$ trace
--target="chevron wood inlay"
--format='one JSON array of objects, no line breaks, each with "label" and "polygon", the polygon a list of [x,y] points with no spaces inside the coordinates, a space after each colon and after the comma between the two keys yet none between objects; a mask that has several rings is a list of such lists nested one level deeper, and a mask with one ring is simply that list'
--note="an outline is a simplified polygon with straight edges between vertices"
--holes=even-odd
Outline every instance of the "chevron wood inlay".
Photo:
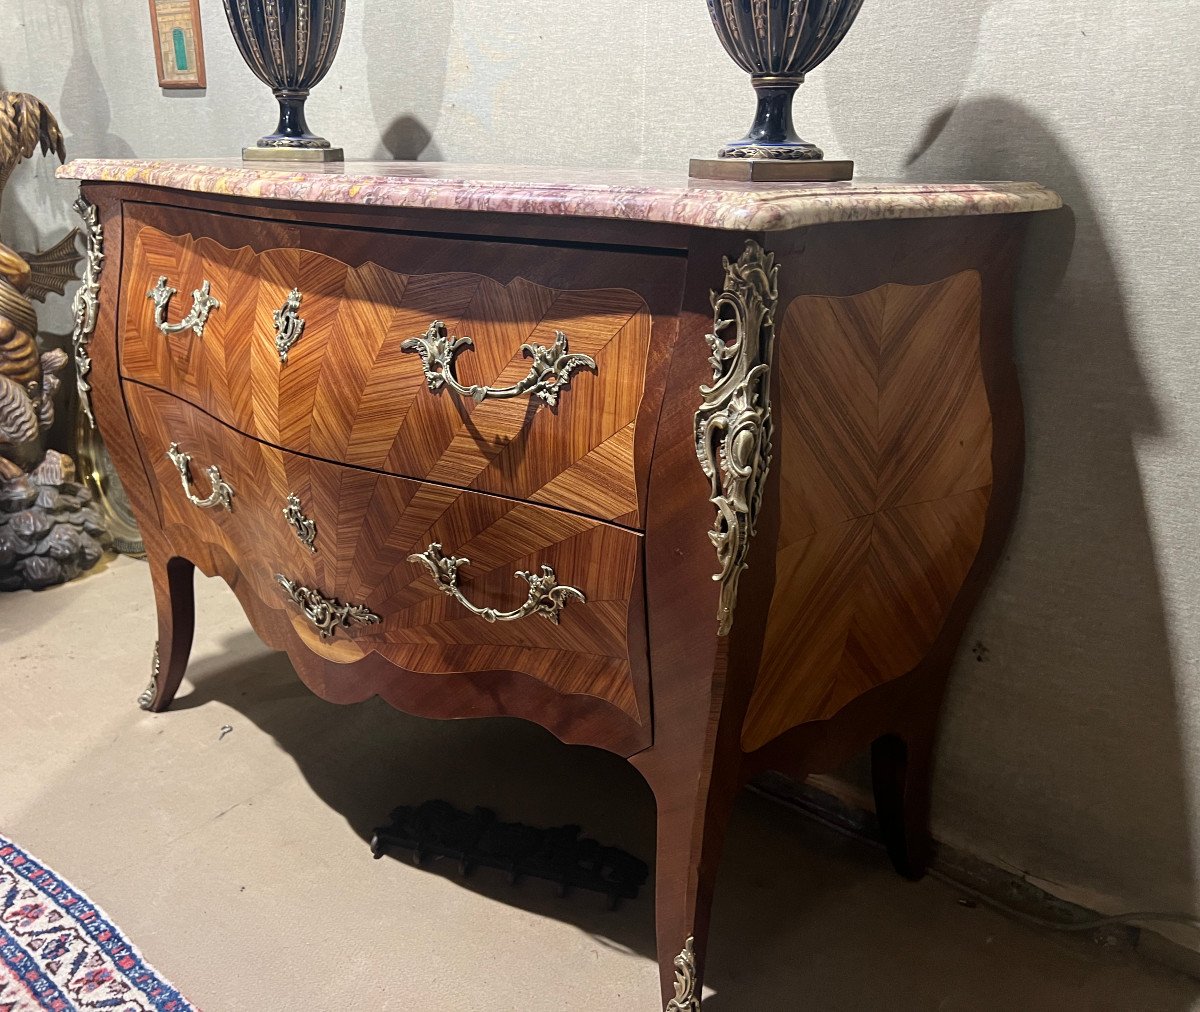
[{"label": "chevron wood inlay", "polygon": [[[645,385],[651,317],[643,298],[630,290],[552,290],[517,277],[506,285],[475,273],[398,274],[369,262],[355,269],[324,253],[302,249],[230,250],[210,239],[174,236],[144,225],[127,242],[126,289],[121,336],[122,374],[192,402],[242,432],[301,453],[428,481],[506,494],[640,527],[634,448],[636,420]],[[458,353],[454,366],[464,385],[509,386],[528,374],[532,361],[520,351],[523,343],[550,346],[558,329],[567,335],[570,351],[593,357],[596,370],[578,369],[554,409],[530,397],[477,402],[446,389],[430,393],[417,354],[401,352],[401,342],[423,333],[434,319],[444,321],[451,336],[470,336],[475,345]],[[153,304],[141,294],[163,275],[180,292],[171,303],[172,321],[185,311],[191,290],[207,279],[222,305],[211,316],[202,340],[189,332],[164,336],[152,325]],[[273,316],[294,286],[301,290],[304,333],[282,365],[275,350]]]},{"label": "chevron wood inlay", "polygon": [[981,542],[991,491],[991,416],[980,363],[981,282],[976,272],[966,272],[926,286],[889,285],[849,298],[799,297],[786,308],[778,334],[778,465],[782,482],[775,596],[769,614],[763,660],[743,730],[743,747],[752,751],[799,723],[828,718],[866,690],[909,672],[926,655],[965,580]]},{"label": "chevron wood inlay", "polygon": [[[444,486],[408,480],[290,454],[240,435],[180,399],[134,383],[124,384],[130,413],[154,477],[162,524],[176,543],[213,542],[235,561],[257,597],[268,607],[288,612],[297,635],[308,649],[334,662],[349,663],[374,653],[408,670],[442,676],[492,670],[522,671],[559,692],[601,698],[642,724],[646,686],[637,684],[630,660],[629,627],[641,619],[629,602],[640,565],[640,534],[562,511]],[[561,582],[581,589],[587,599],[564,607],[557,625],[535,616],[513,622],[488,623],[440,591],[423,565],[407,559],[439,541],[448,553],[471,559],[461,576],[462,589],[474,603],[510,610],[523,602],[530,588],[513,574],[551,565]],[[365,604],[383,620],[323,641],[286,598],[274,580],[276,572],[343,602]],[[173,441],[193,458],[191,473],[201,496],[207,495],[205,468],[214,463],[234,490],[233,511],[197,509],[183,494],[178,473],[164,451]],[[295,492],[317,529],[314,555],[298,540],[281,513],[289,494]]]}]

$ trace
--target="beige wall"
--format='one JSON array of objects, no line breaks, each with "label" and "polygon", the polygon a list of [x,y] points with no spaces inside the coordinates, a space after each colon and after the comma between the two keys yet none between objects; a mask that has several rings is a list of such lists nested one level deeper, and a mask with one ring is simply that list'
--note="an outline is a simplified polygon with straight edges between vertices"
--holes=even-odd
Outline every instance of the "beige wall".
[{"label": "beige wall", "polygon": [[[1050,888],[1106,908],[1197,908],[1200,616],[1200,446],[1197,241],[1200,212],[1200,11],[1193,0],[995,0],[867,0],[859,22],[827,66],[810,77],[797,106],[801,131],[834,155],[853,156],[865,177],[1036,179],[1060,189],[1070,209],[1036,222],[1022,283],[1017,347],[1027,396],[1030,454],[1022,513],[1005,561],[971,630],[952,684],[937,777],[936,820],[941,837],[1045,881]],[[310,102],[310,121],[355,157],[420,157],[475,161],[681,166],[745,130],[752,105],[746,81],[719,48],[702,0],[442,0],[350,0],[346,33],[335,69]],[[218,0],[202,0],[210,86],[206,94],[164,94],[157,88],[145,0],[0,0],[5,32],[0,84],[38,94],[59,110],[71,155],[230,155],[272,126],[272,100],[237,57]],[[6,199],[2,231],[16,245],[56,233],[69,219],[70,186],[54,183],[45,163],[23,169]]]}]

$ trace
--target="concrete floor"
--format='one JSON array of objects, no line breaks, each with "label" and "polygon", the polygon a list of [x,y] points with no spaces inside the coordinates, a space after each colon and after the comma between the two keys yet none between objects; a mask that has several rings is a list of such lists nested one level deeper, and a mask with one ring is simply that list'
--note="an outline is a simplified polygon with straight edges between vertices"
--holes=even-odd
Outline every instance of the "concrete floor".
[{"label": "concrete floor", "polygon": [[[439,865],[424,871],[396,859],[372,860],[365,840],[394,806],[435,797],[494,808],[504,818],[544,824],[581,823],[588,833],[649,858],[653,852],[653,799],[631,767],[599,751],[563,746],[539,728],[514,720],[435,722],[405,716],[378,702],[343,708],[324,703],[304,690],[284,658],[259,643],[225,585],[198,578],[198,632],[190,673],[173,712],[157,716],[139,712],[134,701],[147,679],[155,625],[149,579],[144,564],[122,558],[62,589],[0,596],[0,831],[52,865],[110,913],[158,969],[205,1010],[584,1010],[610,1012],[657,1009],[651,892],[611,913],[601,898],[581,892],[561,901],[544,882],[513,887],[488,871],[466,881]],[[1200,984],[1144,961],[1134,953],[1029,929],[985,908],[964,908],[953,889],[930,879],[913,886],[891,874],[880,851],[840,836],[758,796],[745,795],[736,814],[723,863],[714,916],[706,1010],[1178,1010],[1200,1008]]]}]

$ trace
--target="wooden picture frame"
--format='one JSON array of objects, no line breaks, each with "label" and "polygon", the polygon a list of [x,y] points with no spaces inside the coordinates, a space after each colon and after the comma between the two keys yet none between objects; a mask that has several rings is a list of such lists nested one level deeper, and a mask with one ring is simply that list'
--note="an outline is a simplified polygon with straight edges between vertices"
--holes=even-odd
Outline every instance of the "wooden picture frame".
[{"label": "wooden picture frame", "polygon": [[204,52],[199,0],[149,0],[157,72],[160,87],[167,89],[206,89]]}]

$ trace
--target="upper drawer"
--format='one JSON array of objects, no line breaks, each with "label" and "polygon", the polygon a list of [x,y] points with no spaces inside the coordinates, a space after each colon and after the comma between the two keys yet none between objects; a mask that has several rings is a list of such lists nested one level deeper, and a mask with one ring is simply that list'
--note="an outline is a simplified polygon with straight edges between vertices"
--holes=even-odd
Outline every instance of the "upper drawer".
[{"label": "upper drawer", "polygon": [[[676,325],[683,261],[672,255],[435,238],[273,222],[127,203],[120,338],[121,373],[181,396],[248,435],[300,453],[401,475],[553,505],[638,527],[645,480],[635,461],[648,458],[666,357]],[[177,291],[163,304],[163,287]]]}]

